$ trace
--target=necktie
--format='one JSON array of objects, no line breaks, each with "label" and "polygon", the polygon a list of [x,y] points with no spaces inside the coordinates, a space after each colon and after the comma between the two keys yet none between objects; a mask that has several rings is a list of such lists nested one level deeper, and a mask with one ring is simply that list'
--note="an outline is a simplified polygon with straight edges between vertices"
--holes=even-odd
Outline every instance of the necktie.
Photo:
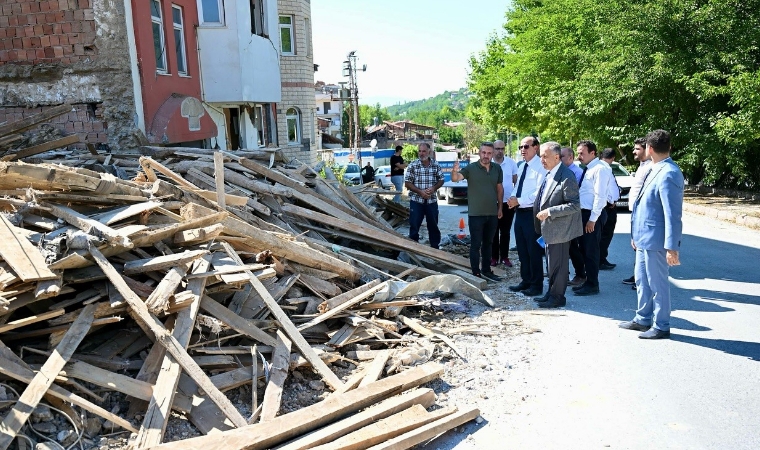
[{"label": "necktie", "polygon": [[522,192],[524,180],[527,172],[528,164],[526,161],[523,166],[523,170],[519,181],[517,191],[515,196],[516,198],[520,198]]},{"label": "necktie", "polygon": [[543,195],[546,184],[549,174],[547,174],[544,178],[540,187],[538,195],[539,206],[543,204],[544,200],[543,199]]},{"label": "necktie", "polygon": [[588,168],[589,167],[585,167],[584,169],[583,167],[582,175],[579,182],[579,189],[580,187],[581,186]]}]

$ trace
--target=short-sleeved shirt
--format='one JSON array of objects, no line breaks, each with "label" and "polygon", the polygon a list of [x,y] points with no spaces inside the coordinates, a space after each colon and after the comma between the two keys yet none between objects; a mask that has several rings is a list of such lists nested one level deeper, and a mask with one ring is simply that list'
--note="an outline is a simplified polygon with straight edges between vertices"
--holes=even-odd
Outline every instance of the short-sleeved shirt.
[{"label": "short-sleeved shirt", "polygon": [[496,216],[498,212],[497,184],[502,184],[503,175],[503,171],[500,165],[492,163],[488,172],[478,161],[470,164],[460,170],[461,175],[468,181],[468,216]]},{"label": "short-sleeved shirt", "polygon": [[404,164],[404,159],[400,156],[392,155],[390,159],[391,172],[391,176],[403,176],[404,174],[404,169],[397,169],[396,166],[397,163]]},{"label": "short-sleeved shirt", "polygon": [[[442,169],[437,162],[431,159],[429,166],[425,167],[418,158],[407,166],[404,181],[412,183],[413,185],[422,190],[435,186],[440,181],[444,180]],[[409,200],[423,203],[427,200],[414,192],[409,192]],[[437,195],[432,195],[427,201],[427,203],[437,203]]]},{"label": "short-sleeved shirt", "polygon": [[[514,187],[513,179],[513,175],[519,175],[517,163],[511,158],[506,155],[501,163],[495,163],[501,166],[503,173],[503,177],[502,182],[504,193],[503,200],[505,203],[508,199]],[[496,161],[491,161],[494,163]]]}]

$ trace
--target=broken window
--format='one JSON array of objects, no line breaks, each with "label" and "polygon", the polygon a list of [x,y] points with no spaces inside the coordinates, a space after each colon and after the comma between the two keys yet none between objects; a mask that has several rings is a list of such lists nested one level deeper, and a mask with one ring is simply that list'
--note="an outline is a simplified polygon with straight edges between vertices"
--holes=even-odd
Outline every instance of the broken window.
[{"label": "broken window", "polygon": [[299,144],[301,139],[301,120],[300,113],[297,108],[291,107],[286,112],[286,119],[288,139],[288,144]]},{"label": "broken window", "polygon": [[295,46],[293,28],[293,16],[279,16],[279,24],[281,44],[281,55],[295,55]]},{"label": "broken window", "polygon": [[250,0],[251,16],[251,33],[256,35],[263,36],[267,36],[266,25],[266,18],[264,10],[264,0]]},{"label": "broken window", "polygon": [[323,110],[325,114],[329,113],[331,108],[331,102],[323,102]]},{"label": "broken window", "polygon": [[159,0],[151,0],[151,16],[153,37],[156,65],[156,71],[160,73],[167,73],[167,65],[165,49],[165,39],[163,25],[161,4]]},{"label": "broken window", "polygon": [[183,11],[182,7],[176,5],[172,5],[173,27],[175,46],[175,52],[177,60],[177,70],[180,75],[188,75],[186,52],[186,47],[184,35],[184,28]]}]

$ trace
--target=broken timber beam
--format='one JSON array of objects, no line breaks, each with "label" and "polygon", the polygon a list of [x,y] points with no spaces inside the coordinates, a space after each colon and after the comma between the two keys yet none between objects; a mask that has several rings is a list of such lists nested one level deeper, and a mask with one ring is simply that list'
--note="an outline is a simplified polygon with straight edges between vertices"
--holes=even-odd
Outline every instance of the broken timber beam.
[{"label": "broken timber beam", "polygon": [[0,255],[5,262],[10,266],[18,277],[24,282],[56,279],[59,277],[49,269],[41,253],[4,215],[0,215],[0,248]]},{"label": "broken timber beam", "polygon": [[21,120],[2,125],[0,125],[0,137],[1,137],[14,133],[20,133],[32,128],[38,124],[67,113],[71,112],[73,108],[70,104],[65,104],[63,105],[57,106]]}]

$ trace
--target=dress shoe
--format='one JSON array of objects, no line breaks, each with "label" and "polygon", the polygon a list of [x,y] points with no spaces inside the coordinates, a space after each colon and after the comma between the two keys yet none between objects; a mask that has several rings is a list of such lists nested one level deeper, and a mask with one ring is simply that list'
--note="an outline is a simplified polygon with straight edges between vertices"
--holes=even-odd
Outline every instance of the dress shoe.
[{"label": "dress shoe", "polygon": [[571,288],[574,292],[579,290],[582,289],[585,285],[585,283],[582,283],[582,284],[575,286],[574,286]]},{"label": "dress shoe", "polygon": [[490,262],[490,266],[492,267],[496,267],[498,264],[498,260],[493,258],[492,258]]},{"label": "dress shoe", "polygon": [[539,303],[545,302],[549,300],[549,293],[548,291],[545,295],[538,297],[538,296],[533,298],[533,301]]},{"label": "dress shoe", "polygon": [[493,282],[501,282],[502,278],[489,271],[490,272],[484,272],[480,275],[488,281]]},{"label": "dress shoe", "polygon": [[576,275],[572,280],[568,282],[569,285],[574,286],[581,286],[584,282],[585,284],[586,278],[584,277],[580,277]]},{"label": "dress shoe", "polygon": [[636,277],[632,276],[629,278],[623,279],[622,282],[624,284],[630,285],[634,285],[635,283],[635,278]]},{"label": "dress shoe", "polygon": [[523,295],[530,297],[539,296],[542,294],[542,289],[533,288],[530,288],[520,291]]},{"label": "dress shoe", "polygon": [[501,263],[502,264],[507,267],[513,267],[513,263],[507,258],[502,260]]},{"label": "dress shoe", "polygon": [[650,329],[650,326],[640,324],[632,320],[633,321],[628,321],[619,323],[618,326],[620,328],[637,331],[646,331]]},{"label": "dress shoe", "polygon": [[581,289],[575,290],[574,289],[574,294],[577,296],[585,296],[596,295],[600,293],[599,288],[598,286],[593,287],[586,285],[584,285]]},{"label": "dress shoe", "polygon": [[615,264],[611,264],[606,262],[602,262],[599,267],[599,270],[613,270],[616,266]]},{"label": "dress shoe", "polygon": [[564,307],[566,306],[566,301],[557,301],[557,300],[553,298],[545,302],[539,303],[538,306],[540,308],[547,308],[545,309]]},{"label": "dress shoe", "polygon": [[509,286],[509,290],[513,292],[519,292],[524,290],[530,287],[530,285],[522,282],[517,285]]},{"label": "dress shoe", "polygon": [[670,332],[657,329],[653,327],[648,330],[642,333],[637,336],[641,339],[670,339]]}]

